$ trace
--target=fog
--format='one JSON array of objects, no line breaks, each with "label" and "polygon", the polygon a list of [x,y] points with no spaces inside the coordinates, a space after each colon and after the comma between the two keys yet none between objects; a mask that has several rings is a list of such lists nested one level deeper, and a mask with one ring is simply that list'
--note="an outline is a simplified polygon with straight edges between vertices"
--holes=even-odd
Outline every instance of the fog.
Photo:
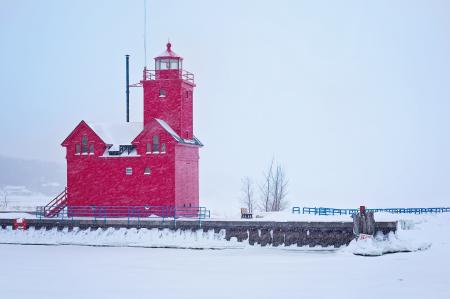
[{"label": "fog", "polygon": [[[205,145],[200,151],[200,179],[201,205],[229,212],[239,207],[240,180],[248,175],[257,182],[273,157],[283,165],[289,180],[289,200],[292,205],[351,207],[363,204],[374,207],[448,205],[450,196],[450,80],[450,3],[446,1],[266,1],[199,1],[148,0],[147,60],[150,68],[154,56],[163,51],[169,37],[174,51],[184,57],[184,68],[194,73],[197,86],[194,92],[194,133]],[[114,122],[125,121],[125,54],[131,54],[131,82],[139,82],[144,64],[143,38],[144,26],[143,1],[22,1],[2,0],[0,12],[0,120],[1,156],[57,162],[65,162],[65,154],[60,144],[80,120]],[[131,90],[131,121],[142,121],[142,90],[136,88]]]}]

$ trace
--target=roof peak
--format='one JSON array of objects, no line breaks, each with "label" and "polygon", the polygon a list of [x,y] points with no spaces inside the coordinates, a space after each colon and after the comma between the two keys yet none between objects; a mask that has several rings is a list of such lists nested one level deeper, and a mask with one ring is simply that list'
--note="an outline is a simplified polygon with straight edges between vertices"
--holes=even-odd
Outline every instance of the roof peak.
[{"label": "roof peak", "polygon": [[176,53],[172,51],[172,45],[170,41],[168,41],[166,45],[166,50],[158,56],[154,58],[156,59],[167,58],[175,58],[182,59],[182,57],[177,54]]}]

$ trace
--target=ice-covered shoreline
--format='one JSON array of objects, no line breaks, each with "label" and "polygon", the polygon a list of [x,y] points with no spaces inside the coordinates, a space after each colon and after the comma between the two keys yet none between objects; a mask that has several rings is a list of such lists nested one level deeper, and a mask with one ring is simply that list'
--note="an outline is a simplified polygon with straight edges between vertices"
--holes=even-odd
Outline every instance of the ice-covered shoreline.
[{"label": "ice-covered shoreline", "polygon": [[[213,230],[203,231],[203,229],[191,230],[148,229],[144,228],[118,229],[111,228],[105,229],[95,229],[83,230],[78,228],[58,230],[54,228],[50,230],[29,228],[27,231],[13,230],[10,226],[5,229],[0,229],[0,243],[7,244],[71,245],[97,246],[134,247],[170,248],[211,249],[239,249],[256,246],[249,245],[248,241],[238,242],[235,237],[227,241],[225,237],[225,229],[217,232]],[[399,220],[397,232],[386,235],[377,235],[372,239],[353,241],[347,246],[343,246],[340,250],[344,252],[362,255],[380,255],[388,253],[423,250],[427,250],[433,246],[450,245],[450,240],[447,230],[450,225],[450,217],[444,213],[437,215],[380,215],[383,220]],[[278,246],[284,248],[301,249],[305,247],[290,246]],[[326,250],[332,249],[325,247]]]}]

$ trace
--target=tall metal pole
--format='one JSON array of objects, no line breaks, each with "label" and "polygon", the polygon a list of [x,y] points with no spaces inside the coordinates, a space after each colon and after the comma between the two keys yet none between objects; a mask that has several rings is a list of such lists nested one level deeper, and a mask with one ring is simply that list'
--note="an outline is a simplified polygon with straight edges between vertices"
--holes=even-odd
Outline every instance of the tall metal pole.
[{"label": "tall metal pole", "polygon": [[144,66],[147,67],[147,2],[148,1],[144,0]]},{"label": "tall metal pole", "polygon": [[129,122],[129,55],[125,55],[126,59],[126,122]]}]

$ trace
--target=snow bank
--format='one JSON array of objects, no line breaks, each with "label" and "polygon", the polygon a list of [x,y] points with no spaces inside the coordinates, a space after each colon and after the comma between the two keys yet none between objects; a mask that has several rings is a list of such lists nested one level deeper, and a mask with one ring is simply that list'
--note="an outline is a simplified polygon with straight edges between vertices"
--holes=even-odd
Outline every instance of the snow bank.
[{"label": "snow bank", "polygon": [[109,228],[105,230],[100,229],[92,230],[83,230],[76,228],[70,231],[66,228],[60,231],[55,228],[51,230],[41,229],[36,230],[32,227],[26,231],[14,230],[9,226],[5,229],[0,229],[0,243],[15,244],[67,245],[111,246],[147,247],[180,248],[224,249],[225,248],[243,248],[249,244],[245,242],[238,242],[233,238],[229,241],[225,241],[225,233],[224,229],[216,233],[212,230],[205,232],[202,230],[177,230],[175,231],[167,229],[160,230],[156,229],[127,229],[123,228],[119,229]]},{"label": "snow bank", "polygon": [[268,221],[286,222],[293,221],[320,222],[352,222],[351,215],[327,215],[301,214],[295,214],[289,211],[271,212],[255,212],[252,219],[241,219],[240,213],[227,214],[223,214],[217,213],[214,210],[212,214],[211,220],[228,221],[245,221],[249,222]]},{"label": "snow bank", "polygon": [[413,239],[405,239],[396,234],[392,232],[387,235],[379,234],[373,238],[364,239],[360,240],[353,240],[345,250],[357,255],[372,256],[378,256],[389,253],[404,252],[409,252],[428,249],[431,245],[431,243],[426,241]]},{"label": "snow bank", "polygon": [[447,232],[450,227],[450,215],[445,213],[441,214],[414,215],[408,214],[376,214],[376,221],[385,221],[398,220],[398,225],[397,232],[386,235],[379,234],[372,239],[354,240],[350,243],[348,247],[342,250],[359,255],[375,256],[388,253],[401,252],[410,252],[428,249],[432,246],[440,249],[450,245],[450,234]]},{"label": "snow bank", "polygon": [[298,247],[295,245],[274,247],[270,245],[263,246],[259,245],[249,245],[248,241],[238,242],[236,238],[232,237],[228,242],[225,238],[226,230],[221,230],[216,234],[213,229],[205,232],[201,229],[197,230],[144,229],[146,228],[138,229],[134,228],[130,229],[123,228],[119,229],[110,228],[103,230],[100,228],[93,230],[83,230],[76,228],[70,231],[66,228],[58,231],[55,227],[51,230],[30,228],[24,231],[18,230],[13,230],[10,226],[5,229],[0,229],[0,244],[46,245],[70,245],[93,246],[118,247],[137,247],[160,248],[201,249],[237,249],[261,247],[268,248],[274,248],[303,251],[311,252],[316,251],[337,251],[338,249],[332,246],[326,247],[317,246],[313,247],[306,246]]},{"label": "snow bank", "polygon": [[[21,244],[71,245],[141,247],[215,249],[258,247],[249,245],[247,241],[239,242],[233,237],[229,242],[225,238],[225,229],[215,233],[213,229],[205,232],[201,229],[197,230],[143,229],[117,229],[111,228],[104,230],[100,229],[92,230],[83,230],[76,228],[70,231],[66,228],[60,231],[55,229],[49,230],[31,228],[25,231],[15,231],[10,227],[0,230],[0,243]],[[433,246],[433,250],[442,250],[450,247],[450,235],[447,231],[450,227],[450,214],[424,215],[397,215],[393,219],[391,215],[380,215],[377,220],[399,220],[397,232],[386,235],[379,234],[372,239],[353,241],[346,247],[339,249],[344,253],[348,253],[360,255],[376,256],[396,252],[407,252],[425,250]],[[297,247],[293,245],[288,247],[282,246],[278,247],[291,250],[311,250],[311,247]],[[330,248],[314,248],[318,250],[330,250]],[[383,219],[383,217],[389,217],[389,219]]]}]

